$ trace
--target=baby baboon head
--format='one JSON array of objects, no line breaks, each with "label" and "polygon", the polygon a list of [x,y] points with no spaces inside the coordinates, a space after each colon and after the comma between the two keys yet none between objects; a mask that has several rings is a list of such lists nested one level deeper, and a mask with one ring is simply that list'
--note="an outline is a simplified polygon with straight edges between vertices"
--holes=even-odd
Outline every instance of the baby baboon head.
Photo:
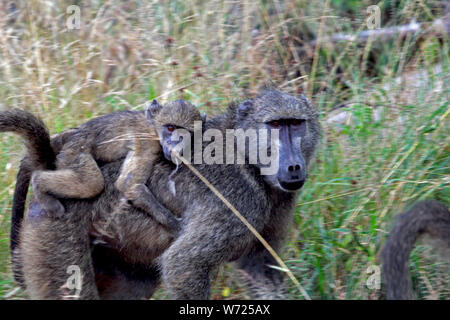
[{"label": "baby baboon head", "polygon": [[192,104],[184,100],[178,100],[169,102],[163,105],[161,105],[154,99],[147,109],[146,116],[151,125],[153,125],[158,134],[165,158],[175,163],[178,163],[177,158],[172,156],[172,150],[183,156],[183,150],[190,148],[193,142],[192,135],[194,131],[194,123],[197,121],[204,122],[206,118],[206,115],[201,115],[198,109]]}]

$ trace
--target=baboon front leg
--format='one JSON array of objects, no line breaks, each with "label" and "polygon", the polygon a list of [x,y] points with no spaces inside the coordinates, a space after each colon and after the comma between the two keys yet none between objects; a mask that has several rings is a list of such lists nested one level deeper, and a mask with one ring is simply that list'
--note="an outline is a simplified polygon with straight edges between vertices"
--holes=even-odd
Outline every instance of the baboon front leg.
[{"label": "baboon front leg", "polygon": [[180,220],[175,217],[172,212],[165,207],[155,196],[145,184],[149,177],[156,157],[154,153],[146,154],[130,152],[123,164],[120,175],[116,182],[116,188],[124,194],[126,200],[128,200],[132,205],[148,214],[152,217],[159,223],[168,229],[168,231],[176,235],[178,234],[181,228]]},{"label": "baboon front leg", "polygon": [[65,215],[60,219],[52,219],[45,214],[37,201],[33,201],[30,206],[21,235],[20,252],[20,261],[27,293],[31,299],[98,299],[98,294],[91,259],[89,244],[89,238],[87,232],[86,219],[82,219],[76,214]]},{"label": "baboon front leg", "polygon": [[287,299],[285,289],[283,285],[283,274],[277,269],[270,267],[273,266],[278,266],[278,264],[270,254],[259,242],[250,253],[240,259],[237,263],[237,266],[242,270],[238,270],[238,275],[247,288],[252,299],[257,299],[282,300]]},{"label": "baboon front leg", "polygon": [[210,273],[216,269],[211,268],[207,257],[203,256],[199,256],[191,251],[195,244],[181,243],[183,238],[182,236],[163,254],[162,265],[162,271],[163,281],[167,288],[172,299],[178,299],[185,300],[189,299],[196,300],[204,300],[209,299],[210,293]]},{"label": "baboon front leg", "polygon": [[[210,295],[210,282],[218,267],[223,263],[233,260],[237,252],[243,252],[253,238],[250,233],[242,223],[236,218],[231,217],[226,223],[210,217],[218,217],[225,216],[232,213],[226,212],[224,214],[207,212],[202,214],[206,219],[196,217],[194,223],[188,223],[183,229],[181,234],[162,256],[161,261],[162,279],[172,298],[177,299],[209,299]],[[197,213],[189,214],[188,211],[187,216],[200,215]]]},{"label": "baboon front leg", "polygon": [[64,161],[58,161],[57,166],[58,169],[54,171],[47,170],[34,172],[32,178],[32,183],[34,194],[46,212],[54,216],[61,216],[64,212],[64,208],[61,203],[57,198],[74,198],[81,199],[94,197],[100,193],[104,187],[104,181],[103,176],[97,164],[91,155],[87,153],[80,153],[75,160],[65,164]]}]

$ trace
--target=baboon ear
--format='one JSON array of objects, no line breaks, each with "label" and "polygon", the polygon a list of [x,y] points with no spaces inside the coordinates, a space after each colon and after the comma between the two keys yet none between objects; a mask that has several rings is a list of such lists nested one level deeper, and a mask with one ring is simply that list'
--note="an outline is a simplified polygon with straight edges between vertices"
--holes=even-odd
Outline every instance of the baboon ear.
[{"label": "baboon ear", "polygon": [[208,114],[204,113],[201,115],[202,121],[203,122],[205,122],[207,117],[207,115]]},{"label": "baboon ear", "polygon": [[252,109],[253,107],[253,103],[251,100],[247,100],[245,101],[239,105],[238,110],[238,114],[240,117],[244,117],[248,115]]},{"label": "baboon ear", "polygon": [[155,116],[158,114],[162,107],[155,98],[148,106],[145,113],[146,117],[148,121],[153,122]]},{"label": "baboon ear", "polygon": [[276,85],[272,80],[269,80],[265,82],[259,87],[259,90],[260,92],[265,91],[276,90],[278,89]]}]

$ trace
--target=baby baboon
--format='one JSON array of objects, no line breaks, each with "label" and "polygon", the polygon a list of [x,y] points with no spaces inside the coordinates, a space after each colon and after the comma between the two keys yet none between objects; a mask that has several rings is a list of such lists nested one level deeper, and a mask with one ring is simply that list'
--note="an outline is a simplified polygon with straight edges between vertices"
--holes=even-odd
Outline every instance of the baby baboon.
[{"label": "baby baboon", "polygon": [[[159,201],[178,217],[182,217],[182,228],[178,236],[167,241],[161,241],[163,228],[131,206],[127,215],[120,215],[108,225],[109,230],[119,230],[118,235],[106,236],[97,242],[96,223],[109,218],[118,203],[118,193],[114,185],[120,172],[121,160],[99,164],[105,179],[105,190],[94,200],[62,200],[69,214],[62,215],[64,220],[47,218],[35,200],[31,204],[21,232],[20,248],[15,255],[14,270],[23,272],[28,294],[34,299],[61,299],[61,289],[68,280],[67,267],[74,265],[79,267],[83,276],[83,284],[79,298],[130,299],[149,298],[162,278],[172,298],[183,299],[205,299],[209,297],[211,280],[220,264],[234,261],[255,284],[251,289],[253,297],[278,298],[284,275],[280,270],[270,267],[277,262],[247,228],[210,189],[184,165],[173,179],[179,188],[176,195],[165,190],[174,165],[160,157],[155,164],[147,183]],[[236,208],[276,251],[280,250],[291,224],[298,193],[306,179],[307,166],[312,157],[320,135],[320,129],[317,112],[304,97],[295,97],[273,89],[267,89],[255,98],[230,106],[225,113],[206,121],[204,129],[215,128],[225,136],[227,129],[279,130],[280,142],[272,146],[278,150],[278,170],[270,175],[261,175],[262,163],[238,165],[222,164],[194,164],[195,168]],[[93,218],[86,218],[86,212],[93,212]],[[236,137],[234,151],[239,141]],[[270,143],[265,151],[271,151]],[[261,289],[265,285],[269,290]]]},{"label": "baby baboon", "polygon": [[444,241],[445,244],[450,247],[450,211],[448,206],[433,200],[427,200],[415,204],[412,208],[398,216],[393,228],[389,234],[388,238],[382,252],[383,268],[383,276],[386,288],[386,298],[393,300],[405,300],[415,298],[411,289],[411,282],[409,270],[409,257],[416,241],[421,235],[426,234]]},{"label": "baby baboon", "polygon": [[[73,198],[82,199],[96,197],[104,189],[104,179],[97,163],[111,162],[126,157],[121,169],[121,173],[116,182],[116,187],[131,204],[148,213],[157,221],[173,232],[179,231],[179,223],[169,210],[160,204],[145,184],[152,170],[154,161],[159,157],[162,148],[165,157],[170,161],[172,149],[177,148],[179,153],[182,148],[182,140],[172,141],[172,135],[175,130],[180,128],[193,131],[194,121],[202,121],[202,117],[196,107],[186,101],[180,100],[167,103],[162,107],[155,99],[144,113],[118,112],[96,118],[84,124],[71,133],[71,137],[62,147],[54,163],[57,170],[47,170],[53,168],[41,167],[32,174],[32,185],[36,198],[47,213],[60,217],[64,212],[64,207],[57,198]],[[26,127],[23,131],[20,126],[10,126],[15,111],[23,117],[23,111],[12,110],[0,113],[0,131],[15,131],[27,137],[28,143],[36,143],[28,138],[29,132]],[[33,163],[40,163],[39,159]]]}]

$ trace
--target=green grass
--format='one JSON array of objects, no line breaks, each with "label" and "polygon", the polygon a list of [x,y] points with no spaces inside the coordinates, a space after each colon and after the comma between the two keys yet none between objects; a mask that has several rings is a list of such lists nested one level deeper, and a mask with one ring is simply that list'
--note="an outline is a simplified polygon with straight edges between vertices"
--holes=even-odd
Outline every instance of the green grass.
[{"label": "green grass", "polygon": [[[128,108],[139,108],[148,99],[157,98],[162,101],[183,98],[191,101],[210,116],[220,113],[229,101],[254,94],[260,85],[270,79],[291,94],[306,93],[321,112],[321,121],[324,128],[320,146],[296,208],[294,228],[282,257],[313,299],[378,299],[383,297],[382,291],[368,289],[368,267],[380,265],[379,253],[395,216],[415,201],[429,197],[450,203],[449,91],[449,52],[447,39],[438,39],[434,34],[358,44],[350,42],[337,44],[325,43],[315,48],[307,43],[320,35],[326,37],[341,32],[350,33],[366,29],[364,22],[368,1],[257,1],[238,6],[235,2],[198,1],[188,6],[184,1],[171,1],[169,6],[153,5],[143,1],[97,2],[82,7],[82,30],[65,30],[65,9],[71,1],[58,0],[52,8],[37,0],[20,4],[18,20],[0,25],[0,91],[0,107],[20,107],[41,115],[53,134],[75,126],[97,115]],[[12,195],[19,162],[25,151],[20,138],[10,134],[0,134],[0,298],[15,289],[9,262],[9,229]],[[411,271],[416,292],[421,299],[450,299],[449,259],[440,258],[435,249],[424,242],[418,245],[411,256]],[[407,24],[413,19],[427,23],[442,15],[442,1],[381,1],[382,27]],[[232,266],[223,266],[211,291],[214,299],[246,298],[245,292],[235,277]],[[330,116],[345,111],[350,121],[330,124]],[[291,299],[303,298],[287,279]],[[155,297],[167,298],[163,287]],[[0,9],[0,21],[5,21],[4,12]],[[22,298],[20,292],[8,298]]]}]

